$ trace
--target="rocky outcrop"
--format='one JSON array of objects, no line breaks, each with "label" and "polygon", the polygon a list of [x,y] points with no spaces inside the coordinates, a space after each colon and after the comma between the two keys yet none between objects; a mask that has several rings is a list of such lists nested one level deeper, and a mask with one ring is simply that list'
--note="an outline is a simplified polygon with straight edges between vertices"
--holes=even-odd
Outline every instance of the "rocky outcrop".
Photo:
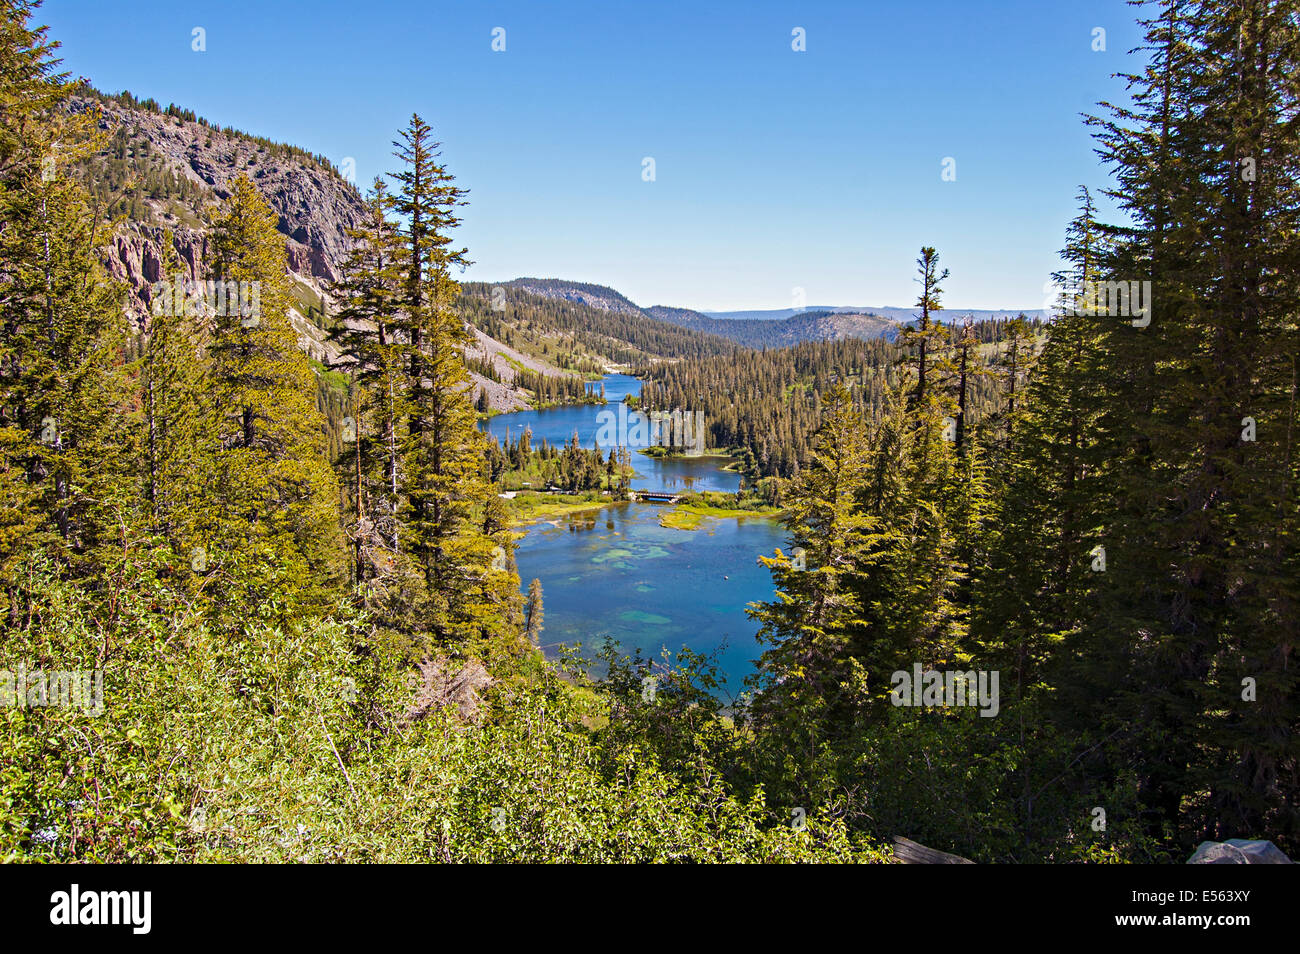
[{"label": "rocky outcrop", "polygon": [[[127,308],[133,317],[140,318],[148,314],[153,301],[155,283],[173,280],[176,275],[164,275],[163,266],[166,231],[163,227],[129,224],[120,228],[113,236],[104,256],[105,267],[112,277],[131,287],[131,301]],[[188,228],[172,229],[171,244],[183,272],[181,279],[187,281],[206,278],[210,255],[209,238],[206,232]]]},{"label": "rocky outcrop", "polygon": [[98,125],[106,134],[122,126],[147,140],[151,151],[172,174],[201,185],[213,201],[228,197],[231,182],[242,173],[248,175],[279,216],[278,228],[285,236],[291,269],[301,274],[332,281],[339,277],[338,271],[352,244],[346,232],[362,223],[365,213],[364,202],[355,187],[326,166],[241,133],[224,130],[100,98],[87,96],[74,98],[69,107],[74,112],[99,111]]},{"label": "rocky outcrop", "polygon": [[[107,135],[123,129],[130,134],[131,152],[148,157],[149,168],[165,170],[196,185],[187,202],[146,198],[146,215],[120,225],[102,249],[107,273],[130,288],[127,311],[138,328],[147,328],[157,283],[177,279],[177,274],[163,274],[168,233],[184,281],[202,281],[211,277],[211,235],[201,224],[217,204],[229,195],[231,182],[242,172],[248,175],[278,215],[277,229],[283,234],[290,277],[306,299],[333,306],[328,284],[337,279],[352,245],[347,232],[362,222],[366,207],[356,190],[332,169],[301,152],[233,131],[227,131],[88,94],[71,100],[71,112],[97,111],[99,129]],[[302,348],[313,358],[329,364],[338,353],[308,309],[291,306],[290,318]]]},{"label": "rocky outcrop", "polygon": [[1187,864],[1292,864],[1291,859],[1270,841],[1262,840],[1229,839],[1223,842],[1206,841],[1201,843],[1188,861]]},{"label": "rocky outcrop", "polygon": [[503,284],[509,287],[516,288],[541,297],[570,301],[609,312],[642,317],[646,317],[646,312],[615,290],[606,286],[556,279],[518,278]]}]

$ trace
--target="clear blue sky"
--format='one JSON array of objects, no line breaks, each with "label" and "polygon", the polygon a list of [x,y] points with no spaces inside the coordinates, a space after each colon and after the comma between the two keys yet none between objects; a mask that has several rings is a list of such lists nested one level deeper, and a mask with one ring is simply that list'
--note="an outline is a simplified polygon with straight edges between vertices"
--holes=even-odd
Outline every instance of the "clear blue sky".
[{"label": "clear blue sky", "polygon": [[[611,284],[640,305],[667,304],[711,310],[790,307],[793,287],[805,288],[808,304],[907,305],[915,299],[914,260],[921,244],[935,245],[950,274],[946,303],[969,308],[1038,307],[1080,184],[1108,184],[1079,114],[1125,94],[1113,72],[1136,68],[1134,13],[1122,0],[862,0],[858,2],[653,2],[358,0],[48,0],[37,16],[63,44],[64,67],[112,93],[122,89],[191,108],[204,117],[354,163],[359,185],[394,168],[390,142],[414,110],[433,125],[452,173],[471,192],[461,235],[475,263],[464,278],[491,281],[527,275]],[[943,158],[956,159],[956,181],[941,181]],[[793,28],[806,30],[806,52],[791,50]],[[206,52],[191,50],[194,27],[206,30]],[[1092,51],[1094,27],[1106,29],[1106,52]],[[654,157],[656,181],[642,181],[642,158]],[[505,28],[506,51],[492,51],[493,28]]]}]

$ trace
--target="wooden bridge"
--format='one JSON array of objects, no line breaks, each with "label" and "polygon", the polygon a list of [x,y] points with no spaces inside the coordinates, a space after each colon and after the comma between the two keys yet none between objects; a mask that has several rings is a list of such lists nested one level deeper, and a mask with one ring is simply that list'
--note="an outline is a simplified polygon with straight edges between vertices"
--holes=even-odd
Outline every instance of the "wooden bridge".
[{"label": "wooden bridge", "polygon": [[634,500],[641,502],[661,503],[674,504],[678,503],[682,495],[673,493],[656,491],[635,490],[631,492]]}]

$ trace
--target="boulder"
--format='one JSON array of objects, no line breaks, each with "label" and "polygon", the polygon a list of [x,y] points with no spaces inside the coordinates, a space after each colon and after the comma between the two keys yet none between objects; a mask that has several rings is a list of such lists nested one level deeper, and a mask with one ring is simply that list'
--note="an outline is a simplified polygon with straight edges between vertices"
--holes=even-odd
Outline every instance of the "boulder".
[{"label": "boulder", "polygon": [[1187,864],[1292,864],[1291,859],[1270,841],[1262,840],[1229,839],[1223,842],[1206,841],[1201,843],[1188,861]]}]

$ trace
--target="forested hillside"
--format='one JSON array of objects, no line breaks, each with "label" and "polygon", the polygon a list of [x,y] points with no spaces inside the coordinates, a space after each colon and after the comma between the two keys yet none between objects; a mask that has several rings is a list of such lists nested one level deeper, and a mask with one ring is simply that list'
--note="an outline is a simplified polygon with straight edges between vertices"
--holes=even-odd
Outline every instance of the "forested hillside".
[{"label": "forested hillside", "polygon": [[811,311],[776,320],[712,318],[687,309],[654,306],[646,311],[653,317],[699,331],[724,337],[750,348],[776,348],[787,347],[808,341],[836,340],[849,338],[870,339],[879,337],[892,338],[896,332],[896,322],[879,315],[821,311]]},{"label": "forested hillside", "polygon": [[673,324],[648,318],[638,310],[606,308],[553,295],[542,295],[532,290],[533,286],[512,282],[501,285],[465,284],[460,305],[467,319],[492,338],[531,354],[538,354],[566,367],[584,355],[601,363],[628,366],[654,359],[698,358],[737,353],[737,346],[719,337],[677,327]]},{"label": "forested hillside", "polygon": [[[783,594],[754,611],[769,647],[754,685],[755,776],[778,798],[834,800],[847,816],[895,827],[908,823],[920,838],[978,856],[1176,859],[1203,838],[1268,837],[1294,854],[1300,832],[1300,689],[1296,675],[1298,559],[1297,412],[1300,144],[1294,124],[1300,11],[1294,3],[1160,2],[1145,7],[1150,67],[1132,77],[1136,107],[1105,109],[1091,121],[1129,223],[1100,222],[1087,188],[1064,241],[1061,309],[1028,381],[997,428],[945,440],[955,396],[933,363],[941,343],[931,317],[946,275],[931,248],[921,252],[921,321],[902,339],[911,359],[882,421],[871,420],[843,393],[824,399],[814,459],[788,497],[787,521],[807,569],[780,555],[769,561]],[[1002,706],[993,717],[891,706],[889,672],[925,667],[1002,675]],[[1150,281],[1145,310],[1095,296],[1106,283]]]},{"label": "forested hillside", "polygon": [[844,311],[810,311],[779,320],[714,319],[691,309],[658,305],[641,308],[615,290],[605,286],[555,279],[520,278],[499,285],[509,297],[521,292],[529,299],[547,299],[576,306],[581,314],[594,315],[600,312],[630,320],[612,327],[637,327],[637,318],[647,318],[729,340],[747,348],[786,347],[804,342],[850,338],[893,337],[897,322],[881,315],[848,313]]},{"label": "forested hillside", "polygon": [[[640,402],[646,408],[665,410],[680,408],[703,413],[710,447],[730,450],[742,457],[744,473],[752,480],[795,476],[808,460],[825,398],[834,388],[847,388],[851,400],[868,421],[879,422],[887,414],[887,392],[898,387],[906,350],[887,338],[847,339],[803,344],[778,350],[744,351],[733,356],[644,366],[636,372],[644,378]],[[954,320],[937,331],[934,374],[938,387],[954,395],[949,412],[973,429],[997,422],[1013,405],[1015,384],[1021,385],[1041,336],[1042,323],[1025,319],[967,324]]]}]

